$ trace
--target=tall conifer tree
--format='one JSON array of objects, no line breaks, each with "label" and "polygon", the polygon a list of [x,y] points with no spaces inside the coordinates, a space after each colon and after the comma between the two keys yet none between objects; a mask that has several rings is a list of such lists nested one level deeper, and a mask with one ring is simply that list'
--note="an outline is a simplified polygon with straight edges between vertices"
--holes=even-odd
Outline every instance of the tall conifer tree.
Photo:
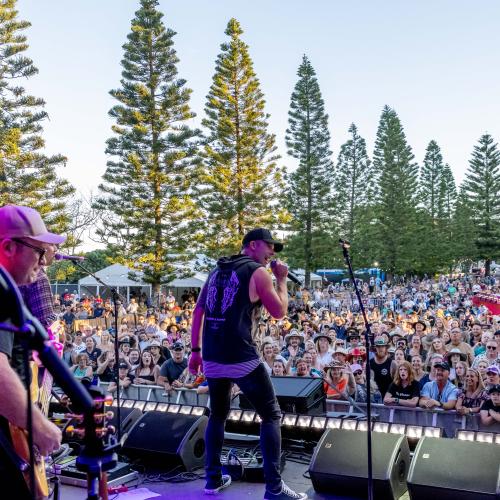
[{"label": "tall conifer tree", "polygon": [[379,249],[380,255],[379,261],[383,269],[390,273],[402,273],[415,270],[416,254],[416,213],[418,178],[418,166],[414,161],[414,157],[411,148],[408,144],[399,118],[395,111],[386,105],[382,112],[377,133],[373,159],[376,175],[379,185],[377,199],[377,235],[375,243]]},{"label": "tall conifer tree", "polygon": [[[351,242],[353,247],[353,261],[360,265],[362,261],[362,254],[367,257],[363,242],[365,234],[368,230],[367,223],[367,217],[371,211],[368,207],[373,207],[375,190],[373,166],[367,154],[365,140],[359,134],[356,126],[353,122],[349,128],[350,138],[341,146],[335,171],[334,182],[334,194],[336,214],[339,220],[340,234]],[[364,248],[363,252],[359,252],[362,246]]]},{"label": "tall conifer tree", "polygon": [[303,258],[301,267],[305,269],[305,284],[310,285],[310,273],[315,259],[317,263],[322,260],[320,253],[325,248],[319,244],[328,225],[328,210],[331,205],[331,192],[333,177],[330,146],[330,135],[328,129],[328,116],[325,112],[324,103],[314,69],[307,57],[304,56],[297,73],[299,78],[292,93],[289,114],[289,127],[286,132],[286,143],[289,155],[298,160],[298,168],[288,176],[288,186],[285,198],[287,207],[291,216],[290,228],[296,236],[288,243],[291,245],[298,244]]},{"label": "tall conifer tree", "polygon": [[43,130],[42,123],[48,116],[44,109],[45,103],[43,99],[29,95],[20,84],[20,79],[33,77],[38,71],[32,60],[23,54],[28,48],[27,39],[23,32],[31,26],[29,22],[19,20],[16,8],[16,0],[1,0],[0,5],[0,205],[11,204],[27,205],[39,210],[47,224],[57,231],[63,231],[67,228],[68,218],[65,208],[69,196],[74,192],[74,188],[65,180],[58,177],[55,169],[64,165],[67,159],[61,155],[46,156],[43,152],[45,144],[41,134]]},{"label": "tall conifer tree", "polygon": [[195,116],[190,110],[189,103],[191,91],[177,75],[178,58],[173,46],[174,31],[165,27],[162,14],[157,10],[158,0],[141,0],[140,7],[131,23],[132,28],[123,47],[124,51],[121,88],[109,92],[119,103],[110,110],[110,115],[117,123],[112,127],[115,135],[107,141],[106,152],[114,157],[109,162],[100,187],[101,195],[95,206],[109,212],[111,223],[100,229],[101,236],[112,242],[122,261],[134,269],[144,272],[144,280],[152,284],[154,293],[158,293],[161,283],[169,282],[176,274],[177,255],[192,246],[190,223],[196,219],[196,207],[191,195],[191,189],[196,153],[198,131],[191,129],[186,122]]},{"label": "tall conifer tree", "polygon": [[443,159],[440,148],[436,141],[431,140],[427,147],[420,175],[420,200],[422,205],[433,221],[438,216],[441,182],[443,176],[444,166]]},{"label": "tall conifer tree", "polygon": [[267,132],[269,115],[264,112],[265,101],[246,45],[240,38],[243,32],[237,19],[230,19],[225,33],[230,39],[221,45],[221,53],[217,56],[215,72],[205,106],[206,117],[202,123],[206,127],[208,136],[204,152],[204,166],[199,187],[200,203],[204,213],[205,225],[205,243],[209,254],[234,253],[240,249],[242,237],[252,227],[263,226],[276,227],[281,215],[277,202],[283,186],[283,174],[276,164],[277,157],[274,135]]},{"label": "tall conifer tree", "polygon": [[473,219],[478,231],[477,237],[475,242],[479,257],[485,260],[485,274],[489,275],[492,260],[500,256],[500,154],[497,144],[491,135],[485,133],[474,148],[463,185],[464,191],[471,210]]}]

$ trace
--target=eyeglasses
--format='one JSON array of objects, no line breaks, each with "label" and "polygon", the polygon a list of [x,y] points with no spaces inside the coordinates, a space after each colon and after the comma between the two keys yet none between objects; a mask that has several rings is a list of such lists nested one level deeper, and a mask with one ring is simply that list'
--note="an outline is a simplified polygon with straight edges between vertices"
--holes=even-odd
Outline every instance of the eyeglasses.
[{"label": "eyeglasses", "polygon": [[352,374],[356,376],[359,375],[360,375],[364,372],[360,371],[357,371]]},{"label": "eyeglasses", "polygon": [[12,238],[13,241],[34,250],[38,253],[39,257],[39,261],[40,261],[45,257],[47,250],[48,249],[38,247],[24,241],[20,239],[14,238]]},{"label": "eyeglasses", "polygon": [[487,346],[487,349],[492,350],[496,350],[497,348],[497,346]]}]

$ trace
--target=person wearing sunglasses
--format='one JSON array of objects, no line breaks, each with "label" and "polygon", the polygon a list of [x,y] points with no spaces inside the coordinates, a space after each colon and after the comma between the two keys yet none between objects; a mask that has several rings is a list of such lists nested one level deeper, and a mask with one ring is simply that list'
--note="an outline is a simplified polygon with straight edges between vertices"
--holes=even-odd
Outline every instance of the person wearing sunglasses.
[{"label": "person wearing sunglasses", "polygon": [[[0,264],[11,276],[17,285],[23,285],[31,283],[35,280],[41,267],[46,264],[45,256],[51,246],[63,243],[66,238],[48,231],[40,215],[36,210],[23,206],[7,205],[0,208]],[[0,331],[0,385],[2,389],[0,396],[0,431],[7,432],[10,423],[26,430],[27,403],[24,383],[28,376],[23,369],[23,350],[17,338],[10,332]],[[59,448],[62,436],[61,431],[44,416],[34,404],[32,408],[33,422],[33,440],[42,456],[48,455]],[[3,492],[5,498],[15,498],[19,500],[31,497],[23,477],[6,456],[0,446],[0,477],[9,478],[8,484]]]}]

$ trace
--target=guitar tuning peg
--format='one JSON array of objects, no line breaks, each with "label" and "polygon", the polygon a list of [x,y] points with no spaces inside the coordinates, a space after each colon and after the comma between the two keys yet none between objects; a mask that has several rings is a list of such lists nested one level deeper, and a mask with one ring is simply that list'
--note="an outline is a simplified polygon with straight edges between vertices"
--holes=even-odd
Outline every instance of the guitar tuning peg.
[{"label": "guitar tuning peg", "polygon": [[116,433],[116,429],[115,426],[111,425],[110,424],[107,428],[107,433],[110,434],[114,434]]},{"label": "guitar tuning peg", "polygon": [[113,419],[114,415],[114,412],[110,411],[106,412],[106,419],[109,420]]}]

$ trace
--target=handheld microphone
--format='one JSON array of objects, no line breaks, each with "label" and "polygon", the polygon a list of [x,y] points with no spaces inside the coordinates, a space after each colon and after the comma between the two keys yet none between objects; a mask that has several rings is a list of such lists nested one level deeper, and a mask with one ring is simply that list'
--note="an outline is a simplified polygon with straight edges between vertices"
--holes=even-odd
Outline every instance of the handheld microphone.
[{"label": "handheld microphone", "polygon": [[54,256],[54,260],[63,261],[61,260],[77,261],[81,261],[85,260],[85,257],[81,256],[74,256],[57,253]]},{"label": "handheld microphone", "polygon": [[343,239],[339,239],[339,245],[343,248],[349,249],[351,245],[349,241]]},{"label": "handheld microphone", "polygon": [[[292,271],[288,270],[288,274],[287,277],[293,282],[297,285],[302,286],[302,283],[298,276],[293,273]],[[272,260],[270,264],[272,269],[273,268],[276,266],[276,261],[274,260]]]}]

